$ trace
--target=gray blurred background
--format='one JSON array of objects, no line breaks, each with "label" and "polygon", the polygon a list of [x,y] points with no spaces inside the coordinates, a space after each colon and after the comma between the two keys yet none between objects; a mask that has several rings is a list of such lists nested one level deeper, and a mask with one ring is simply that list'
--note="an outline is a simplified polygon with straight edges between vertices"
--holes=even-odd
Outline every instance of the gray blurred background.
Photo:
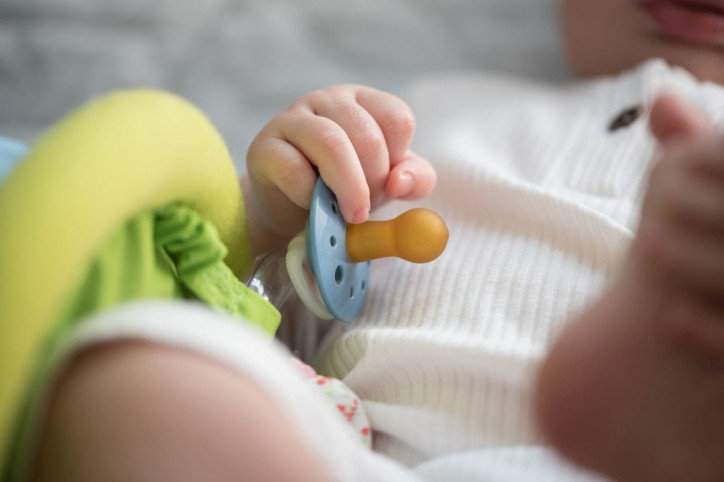
[{"label": "gray blurred background", "polygon": [[0,134],[29,142],[70,109],[95,96],[113,89],[142,86],[164,88],[186,97],[203,109],[224,135],[238,168],[242,168],[246,150],[255,133],[274,115],[307,91],[336,83],[351,82],[367,84],[403,95],[407,85],[426,75],[469,70],[493,70],[553,80],[568,76],[556,36],[556,0],[78,0],[0,0]]}]

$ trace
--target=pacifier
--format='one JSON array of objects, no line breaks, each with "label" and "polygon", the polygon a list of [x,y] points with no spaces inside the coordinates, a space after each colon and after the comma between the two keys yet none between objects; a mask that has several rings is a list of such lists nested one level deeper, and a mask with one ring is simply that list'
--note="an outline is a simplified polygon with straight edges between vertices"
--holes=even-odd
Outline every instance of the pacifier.
[{"label": "pacifier", "polygon": [[369,289],[370,261],[384,257],[398,257],[414,263],[425,263],[436,259],[445,249],[449,234],[444,222],[435,212],[421,208],[412,209],[391,220],[381,221],[368,221],[358,224],[347,224],[342,216],[335,196],[320,177],[315,184],[306,229],[290,241],[282,267],[280,254],[267,254],[259,258],[254,271],[247,284],[279,309],[293,286],[302,302],[319,318],[350,321],[356,318],[363,308]]}]

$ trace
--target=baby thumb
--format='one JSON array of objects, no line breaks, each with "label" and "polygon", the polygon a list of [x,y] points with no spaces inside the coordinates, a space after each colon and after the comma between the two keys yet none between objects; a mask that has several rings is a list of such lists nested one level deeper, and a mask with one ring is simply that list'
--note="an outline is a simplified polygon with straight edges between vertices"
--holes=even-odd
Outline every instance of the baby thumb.
[{"label": "baby thumb", "polygon": [[684,139],[714,133],[715,129],[712,123],[704,114],[687,103],[674,94],[666,92],[658,95],[655,99],[651,110],[649,122],[651,131],[660,143],[665,144],[677,139]]}]

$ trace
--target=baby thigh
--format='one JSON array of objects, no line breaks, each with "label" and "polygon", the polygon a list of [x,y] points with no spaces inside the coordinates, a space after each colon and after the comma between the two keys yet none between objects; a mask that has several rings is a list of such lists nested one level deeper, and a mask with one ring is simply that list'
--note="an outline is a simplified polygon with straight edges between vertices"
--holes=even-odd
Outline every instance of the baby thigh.
[{"label": "baby thigh", "polygon": [[277,406],[250,380],[213,360],[179,348],[138,341],[125,341],[103,345],[86,350],[76,357],[60,377],[53,390],[41,434],[35,477],[37,481],[54,480],[95,481],[100,480],[207,480],[269,480],[322,481],[330,478],[285,420]]}]

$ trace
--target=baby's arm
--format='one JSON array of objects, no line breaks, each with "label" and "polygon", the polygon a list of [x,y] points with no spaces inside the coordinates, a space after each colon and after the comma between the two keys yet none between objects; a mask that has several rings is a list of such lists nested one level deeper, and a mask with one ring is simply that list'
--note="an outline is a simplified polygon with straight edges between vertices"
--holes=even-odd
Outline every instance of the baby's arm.
[{"label": "baby's arm", "polygon": [[366,221],[371,208],[389,199],[418,199],[430,193],[436,184],[436,174],[429,163],[409,150],[415,127],[414,114],[404,102],[391,94],[360,85],[339,85],[312,92],[302,97],[268,123],[253,140],[247,155],[247,174],[242,180],[252,246],[255,253],[282,248],[294,235],[303,230],[315,181],[319,174],[337,197],[343,217],[351,224]]}]

